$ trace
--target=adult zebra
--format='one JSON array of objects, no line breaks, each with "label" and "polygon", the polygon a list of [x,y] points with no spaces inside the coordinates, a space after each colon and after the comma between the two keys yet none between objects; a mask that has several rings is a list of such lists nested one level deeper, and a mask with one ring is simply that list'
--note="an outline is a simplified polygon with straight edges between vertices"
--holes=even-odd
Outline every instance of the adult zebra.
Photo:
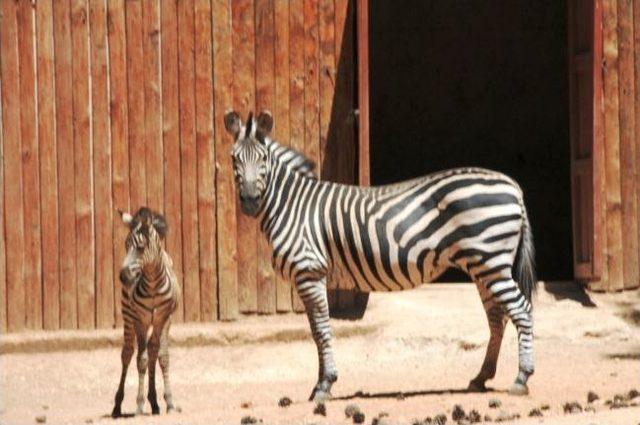
[{"label": "adult zebra", "polygon": [[169,376],[169,332],[172,314],[176,309],[181,299],[181,290],[172,267],[172,260],[161,244],[168,230],[168,226],[164,216],[146,207],[142,207],[133,215],[120,212],[122,220],[129,230],[125,243],[126,253],[119,276],[122,283],[121,307],[124,326],[124,340],[121,354],[122,368],[119,384],[112,413],[113,418],[121,416],[121,406],[124,396],[124,386],[128,367],[134,351],[134,343],[137,339],[137,363],[138,375],[137,414],[143,413],[144,397],[144,380],[147,369],[149,370],[149,381],[148,398],[153,414],[159,413],[155,383],[156,360],[159,360],[164,380],[164,397],[168,412],[174,409]]},{"label": "adult zebra", "polygon": [[[397,184],[368,188],[319,181],[312,176],[313,164],[301,155],[279,145],[268,138],[274,122],[269,112],[262,112],[255,121],[251,113],[244,127],[236,111],[225,114],[225,127],[235,140],[232,150],[234,173],[242,211],[246,214],[260,219],[262,230],[272,245],[274,268],[286,278],[293,280],[305,306],[319,357],[319,377],[310,398],[319,402],[329,397],[332,385],[338,378],[332,352],[332,332],[330,327],[326,288],[328,279],[344,279],[354,288],[363,291],[390,291],[407,289],[433,280],[450,266],[465,271],[475,282],[485,309],[490,329],[490,339],[480,373],[468,384],[471,390],[484,390],[486,380],[493,378],[506,321],[510,319],[517,328],[519,349],[519,372],[509,392],[520,395],[528,393],[527,380],[534,371],[533,352],[533,332],[531,296],[536,284],[533,241],[521,190],[511,178],[497,172],[476,168],[452,169]],[[512,277],[512,268],[518,278],[518,283]]]}]

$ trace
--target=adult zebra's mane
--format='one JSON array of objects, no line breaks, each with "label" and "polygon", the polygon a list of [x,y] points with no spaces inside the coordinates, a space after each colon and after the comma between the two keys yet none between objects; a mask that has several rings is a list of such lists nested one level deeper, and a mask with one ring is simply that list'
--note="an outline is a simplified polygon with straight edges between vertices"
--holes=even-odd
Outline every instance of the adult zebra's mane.
[{"label": "adult zebra's mane", "polygon": [[268,146],[273,158],[277,161],[285,164],[286,167],[297,173],[313,179],[319,179],[315,172],[316,165],[314,161],[313,161],[294,149],[282,145],[271,139],[266,139],[267,146]]}]

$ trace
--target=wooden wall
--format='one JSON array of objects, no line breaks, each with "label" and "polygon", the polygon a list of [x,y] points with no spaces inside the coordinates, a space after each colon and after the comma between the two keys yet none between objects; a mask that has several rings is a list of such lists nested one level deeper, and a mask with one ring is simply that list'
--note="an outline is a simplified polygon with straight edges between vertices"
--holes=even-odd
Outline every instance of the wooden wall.
[{"label": "wooden wall", "polygon": [[602,111],[604,124],[604,152],[599,152],[603,159],[602,206],[603,260],[601,280],[589,283],[592,289],[614,291],[640,287],[640,111],[640,0],[608,0],[602,2],[603,99]]},{"label": "wooden wall", "polygon": [[120,324],[118,271],[126,232],[114,209],[134,210],[143,204],[164,212],[171,228],[166,242],[184,292],[184,304],[175,316],[177,321],[233,320],[241,313],[271,313],[299,310],[303,307],[288,283],[276,278],[271,268],[269,247],[257,235],[256,225],[237,211],[229,151],[232,142],[224,131],[223,114],[232,107],[245,115],[250,110],[271,109],[275,118],[275,137],[316,159],[324,176],[342,181],[355,180],[354,65],[354,6],[347,0],[22,0],[0,0],[0,208],[4,222],[0,236],[0,330],[113,327]]}]

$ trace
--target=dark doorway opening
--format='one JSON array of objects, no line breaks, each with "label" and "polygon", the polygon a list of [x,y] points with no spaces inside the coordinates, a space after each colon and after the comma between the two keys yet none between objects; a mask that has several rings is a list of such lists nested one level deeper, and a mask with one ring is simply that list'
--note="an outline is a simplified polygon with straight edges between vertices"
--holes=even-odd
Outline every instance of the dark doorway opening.
[{"label": "dark doorway opening", "polygon": [[370,22],[371,170],[372,184],[384,184],[457,166],[479,166],[501,171],[517,180],[523,188],[536,243],[539,278],[549,280],[573,279],[572,252],[570,165],[566,14],[566,2],[555,0],[534,2],[527,0],[413,0],[399,3],[384,1],[370,2]]}]

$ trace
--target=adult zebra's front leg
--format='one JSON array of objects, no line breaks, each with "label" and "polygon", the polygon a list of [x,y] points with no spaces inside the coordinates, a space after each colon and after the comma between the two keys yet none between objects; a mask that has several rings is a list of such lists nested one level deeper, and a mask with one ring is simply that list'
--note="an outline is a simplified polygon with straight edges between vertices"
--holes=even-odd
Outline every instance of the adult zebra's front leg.
[{"label": "adult zebra's front leg", "polygon": [[329,398],[332,385],[338,379],[337,370],[333,357],[332,348],[332,343],[333,333],[329,321],[329,311],[326,286],[326,278],[323,276],[301,274],[297,277],[296,282],[297,291],[303,301],[309,321],[313,338],[317,346],[319,365],[319,370],[318,381],[313,390],[309,399],[317,402],[321,402]]}]

